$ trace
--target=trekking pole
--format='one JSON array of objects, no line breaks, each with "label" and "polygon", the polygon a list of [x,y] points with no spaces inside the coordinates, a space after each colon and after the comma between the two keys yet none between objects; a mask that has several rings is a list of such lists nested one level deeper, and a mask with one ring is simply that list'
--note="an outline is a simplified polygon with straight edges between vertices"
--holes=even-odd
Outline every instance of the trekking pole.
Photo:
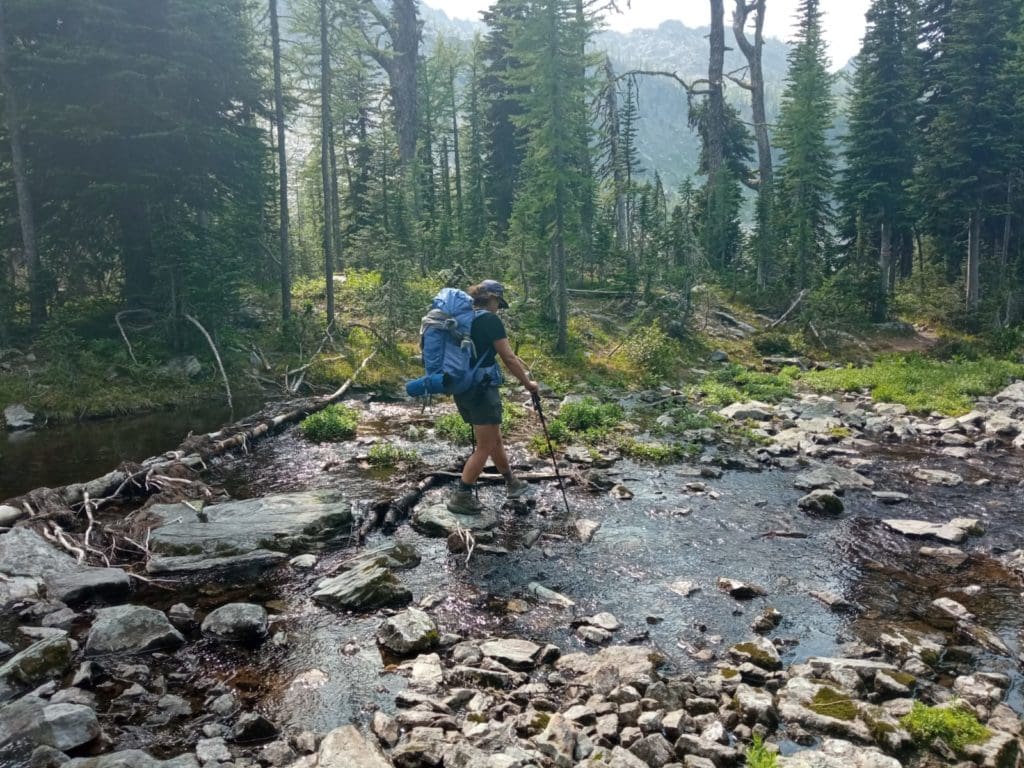
[{"label": "trekking pole", "polygon": [[561,492],[568,516],[572,516],[567,499],[566,493],[562,477],[559,471],[557,461],[542,408],[541,401],[539,394],[535,392],[530,394],[532,395],[532,401],[541,423],[551,457],[555,473]]}]

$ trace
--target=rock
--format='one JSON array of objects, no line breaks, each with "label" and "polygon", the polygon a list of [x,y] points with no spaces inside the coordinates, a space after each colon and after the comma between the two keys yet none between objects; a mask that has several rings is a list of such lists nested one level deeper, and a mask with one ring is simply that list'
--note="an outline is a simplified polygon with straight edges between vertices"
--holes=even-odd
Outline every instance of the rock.
[{"label": "rock", "polygon": [[993,398],[998,402],[1003,402],[1007,401],[1014,402],[1024,402],[1024,381],[1018,380],[1005,388]]},{"label": "rock", "polygon": [[193,355],[186,355],[173,358],[159,368],[159,371],[165,375],[186,379],[190,379],[199,375],[202,371],[202,363]]},{"label": "rock", "polygon": [[952,519],[948,524],[962,530],[969,535],[978,536],[984,535],[985,531],[979,520],[972,518],[957,517]]},{"label": "rock", "polygon": [[549,719],[547,725],[542,733],[532,740],[538,751],[550,759],[555,768],[572,768],[575,764],[574,756],[577,740],[577,732],[568,719],[555,712]]},{"label": "rock", "polygon": [[629,500],[634,498],[634,493],[629,488],[619,482],[613,486],[609,492],[612,497],[619,500]]},{"label": "rock", "polygon": [[830,738],[824,740],[819,749],[800,751],[788,757],[779,758],[778,764],[779,768],[901,768],[901,763],[896,759],[886,755],[876,748],[857,746],[849,742]]},{"label": "rock", "polygon": [[[368,610],[381,607],[409,604],[412,600],[412,594],[408,587],[399,580],[391,570],[395,563],[412,562],[406,558],[414,556],[418,564],[418,556],[413,549],[410,553],[405,551],[399,552],[381,551],[369,553],[365,556],[349,561],[347,570],[339,575],[320,581],[317,585],[317,591],[312,594],[313,599],[329,607],[341,610]],[[400,556],[402,560],[395,560]]]},{"label": "rock", "polygon": [[268,634],[268,616],[266,610],[261,606],[245,603],[230,603],[215,609],[202,621],[201,630],[204,635],[221,641],[236,642],[253,645],[258,644],[265,640]]},{"label": "rock", "polygon": [[729,356],[725,351],[721,350],[714,350],[709,356],[709,361],[715,363],[724,363],[729,361]]},{"label": "rock", "polygon": [[783,617],[781,613],[776,609],[770,606],[765,608],[752,625],[753,631],[760,633],[765,633],[770,631],[779,625]]},{"label": "rock", "polygon": [[225,742],[222,737],[199,739],[196,746],[196,756],[200,763],[204,764],[213,763],[215,766],[222,762],[232,761],[232,755]]},{"label": "rock", "polygon": [[44,578],[47,594],[50,599],[73,605],[95,600],[116,603],[126,598],[130,590],[130,578],[121,568],[100,568],[84,567],[64,573],[52,573]]},{"label": "rock", "polygon": [[427,536],[437,538],[446,538],[460,528],[476,533],[483,531],[489,531],[498,525],[497,510],[486,508],[478,515],[456,515],[450,512],[443,502],[418,506],[412,516],[412,526],[421,533]]},{"label": "rock", "polygon": [[541,651],[541,646],[523,639],[499,639],[481,643],[480,650],[484,656],[495,659],[509,668],[520,670],[529,670],[535,668]]},{"label": "rock", "polygon": [[162,612],[144,606],[125,605],[101,609],[96,612],[96,618],[87,638],[85,651],[88,656],[112,654],[135,654],[158,650],[173,650],[184,643],[184,637],[171,624]]},{"label": "rock", "polygon": [[168,610],[168,618],[172,624],[178,629],[183,632],[191,629],[196,624],[195,610],[182,603],[177,603]]},{"label": "rock", "polygon": [[778,713],[782,721],[796,724],[813,733],[824,733],[849,739],[862,743],[872,743],[869,727],[859,718],[862,704],[849,691],[830,685],[823,685],[801,677],[791,677],[779,693]]},{"label": "rock", "polygon": [[377,745],[365,737],[352,725],[346,725],[329,732],[321,743],[318,754],[317,768],[391,768],[391,764]]},{"label": "rock", "polygon": [[833,465],[819,465],[813,469],[799,474],[794,482],[794,487],[801,490],[810,491],[821,489],[839,491],[869,489],[874,486],[874,481],[853,470]]},{"label": "rock", "polygon": [[436,691],[443,685],[444,674],[440,658],[437,653],[418,655],[412,662],[409,682],[411,687],[420,690]]},{"label": "rock", "polygon": [[838,613],[855,611],[857,607],[840,595],[827,591],[810,591],[809,595],[818,600],[828,607],[833,611]]},{"label": "rock", "polygon": [[769,728],[774,729],[778,721],[778,716],[774,706],[774,701],[771,693],[762,689],[757,689],[741,683],[737,688],[734,697],[735,704],[744,722],[750,726],[762,724]]},{"label": "rock", "polygon": [[729,578],[720,577],[717,583],[720,590],[729,594],[736,599],[751,599],[755,597],[768,595],[764,588],[757,585]]},{"label": "rock", "polygon": [[923,557],[933,559],[944,565],[957,568],[967,561],[969,557],[964,551],[954,547],[921,547],[917,552]]},{"label": "rock", "polygon": [[729,655],[739,663],[749,662],[760,668],[770,671],[781,669],[782,663],[777,649],[772,642],[758,635],[754,640],[732,646],[729,650]]},{"label": "rock", "polygon": [[427,727],[414,727],[408,733],[404,734],[400,742],[391,754],[391,760],[396,768],[438,768],[441,764],[446,747],[444,732],[441,728]]},{"label": "rock", "polygon": [[528,591],[547,603],[568,608],[574,607],[575,603],[569,598],[536,582],[530,582],[527,587]]},{"label": "rock", "polygon": [[69,555],[52,547],[46,540],[29,528],[14,528],[0,536],[0,572],[8,576],[22,576],[40,579],[52,574],[68,573],[81,569],[80,565]]},{"label": "rock", "polygon": [[33,426],[35,415],[31,412],[22,404],[15,404],[5,407],[3,414],[7,429],[14,431],[17,430],[29,429]]},{"label": "rock", "polygon": [[628,749],[631,753],[642,760],[644,764],[650,768],[661,768],[674,760],[675,755],[673,747],[665,737],[659,733],[653,733],[636,742]]},{"label": "rock", "polygon": [[0,708],[0,749],[18,741],[30,751],[35,745],[45,745],[61,751],[71,750],[93,741],[102,732],[95,712],[88,706],[66,703],[49,704],[31,694]]},{"label": "rock", "polygon": [[9,505],[0,505],[0,527],[8,527],[12,525],[27,514],[23,510]]},{"label": "rock", "polygon": [[964,541],[967,536],[966,532],[961,528],[947,524],[945,525],[910,519],[887,519],[882,521],[885,526],[895,532],[913,538],[934,538],[949,543],[958,544]]},{"label": "rock", "polygon": [[166,760],[158,760],[139,750],[126,750],[111,753],[91,758],[82,758],[74,759],[64,765],[63,768],[199,768],[199,764],[193,754],[187,754]]},{"label": "rock", "polygon": [[611,641],[612,634],[605,630],[597,627],[586,625],[581,625],[576,630],[576,635],[587,643],[593,645],[602,645]]},{"label": "rock", "polygon": [[[632,753],[619,746],[617,746],[612,749],[608,759],[608,768],[648,768],[648,764]],[[596,765],[600,766],[600,762]]]},{"label": "rock", "polygon": [[922,468],[917,468],[913,474],[914,478],[931,485],[938,485],[948,487],[956,487],[964,482],[963,478],[959,475],[951,472],[941,470]]},{"label": "rock", "polygon": [[403,655],[420,652],[436,646],[439,638],[437,625],[429,615],[417,608],[410,608],[385,620],[377,631],[377,640],[388,649],[398,654]]},{"label": "rock", "polygon": [[146,564],[146,572],[152,575],[162,575],[185,576],[201,574],[209,578],[214,575],[220,577],[229,576],[233,578],[253,577],[278,565],[287,557],[286,553],[260,549],[238,555],[219,556],[195,555],[169,556],[154,555]]},{"label": "rock", "polygon": [[309,492],[276,495],[212,505],[197,511],[185,503],[152,506],[147,513],[155,519],[158,526],[151,535],[151,547],[155,553],[167,555],[203,555],[218,557],[246,554],[260,549],[281,552],[307,551],[315,543],[332,540],[350,532],[352,523],[351,503],[337,492],[313,491]]},{"label": "rock", "polygon": [[592,540],[594,535],[601,528],[601,523],[586,519],[579,519],[575,521],[575,527],[577,536],[582,543],[588,543]]},{"label": "rock", "polygon": [[274,768],[278,768],[291,765],[296,756],[290,745],[285,741],[278,740],[270,743],[265,746],[260,750],[259,757],[260,763]]},{"label": "rock", "polygon": [[689,597],[696,592],[701,590],[700,588],[696,583],[691,581],[682,580],[671,583],[668,587],[671,591],[683,597]]},{"label": "rock", "polygon": [[608,690],[617,685],[619,681],[630,684],[634,681],[651,679],[654,673],[656,663],[662,659],[656,650],[639,646],[610,646],[593,654],[585,653],[568,654],[558,659],[554,664],[557,671],[574,675],[578,684],[598,688],[610,669],[616,681]]},{"label": "rock", "polygon": [[905,493],[889,491],[876,491],[871,494],[884,504],[891,505],[902,503],[909,500],[910,496]]},{"label": "rock", "polygon": [[247,712],[239,717],[232,731],[232,740],[239,743],[248,743],[265,741],[274,738],[278,733],[278,728],[264,716],[257,713]]},{"label": "rock", "polygon": [[831,491],[826,489],[816,489],[809,494],[804,496],[798,500],[798,506],[806,512],[827,515],[840,515],[844,510],[844,505],[840,498]]},{"label": "rock", "polygon": [[19,694],[36,686],[47,680],[63,675],[71,666],[73,651],[70,641],[64,636],[40,640],[13,656],[0,666],[0,703],[7,702]]},{"label": "rock", "polygon": [[774,407],[768,404],[757,401],[749,401],[741,403],[734,403],[719,410],[718,412],[722,417],[733,420],[742,421],[750,420],[761,421],[770,421],[773,417],[775,413]]},{"label": "rock", "polygon": [[289,562],[290,565],[297,570],[311,570],[316,566],[317,558],[314,554],[303,554],[293,557]]}]

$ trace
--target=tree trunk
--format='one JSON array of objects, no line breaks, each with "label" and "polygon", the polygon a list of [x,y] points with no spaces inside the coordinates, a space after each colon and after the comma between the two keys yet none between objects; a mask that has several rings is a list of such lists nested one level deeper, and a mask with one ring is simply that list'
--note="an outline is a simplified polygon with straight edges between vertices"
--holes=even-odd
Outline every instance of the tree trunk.
[{"label": "tree trunk", "polygon": [[724,36],[724,0],[710,0],[711,22],[709,39],[708,98],[708,187],[711,191],[716,188],[717,177],[723,163],[725,118],[723,86],[723,78],[725,47]]},{"label": "tree trunk", "polygon": [[338,173],[335,134],[332,121],[331,131],[329,135],[329,152],[331,187],[332,221],[332,225],[334,260],[334,269],[343,271],[345,266],[344,259],[340,207],[340,200],[338,182]]},{"label": "tree trunk", "polygon": [[326,304],[326,321],[329,329],[335,321],[334,296],[333,226],[332,186],[330,168],[330,138],[332,133],[330,103],[331,77],[326,4],[326,0],[319,1],[320,22],[321,74],[321,167],[323,198],[323,246]]},{"label": "tree trunk", "polygon": [[279,213],[281,313],[283,323],[288,323],[291,315],[291,295],[289,223],[288,182],[285,119],[282,84],[280,40],[277,0],[269,0],[269,9],[273,55],[275,119],[277,140],[279,181]]},{"label": "tree trunk", "polygon": [[456,85],[454,67],[450,67],[449,75],[450,81],[452,120],[453,154],[456,209],[456,230],[457,238],[460,248],[464,247],[463,226],[463,200],[460,157],[458,115],[455,92]]},{"label": "tree trunk", "polygon": [[123,294],[127,305],[135,307],[142,306],[149,296],[153,284],[151,256],[152,252],[150,237],[148,206],[142,194],[128,192],[122,196],[118,209],[118,216],[121,232],[122,265],[124,276]]},{"label": "tree trunk", "polygon": [[30,291],[30,322],[33,328],[39,328],[46,320],[46,300],[42,283],[42,269],[36,241],[34,214],[22,139],[17,93],[11,76],[5,0],[0,0],[0,81],[4,96],[4,116],[10,144],[12,169],[14,177],[23,249],[28,271]]},{"label": "tree trunk", "polygon": [[[758,233],[756,259],[757,285],[761,291],[767,286],[768,261],[774,252],[773,227],[774,188],[773,183],[773,167],[765,104],[764,82],[762,66],[763,34],[766,0],[755,0],[749,4],[744,0],[737,0],[733,20],[734,36],[748,63],[753,123],[758,155],[758,172],[757,189],[758,193],[757,220]],[[747,20],[751,11],[755,13],[754,42],[749,42],[745,31]]]},{"label": "tree trunk", "polygon": [[568,350],[568,302],[564,223],[564,202],[561,188],[556,191],[555,206],[555,216],[553,236],[554,241],[552,250],[553,262],[552,266],[553,288],[557,321],[557,339],[555,349],[556,354],[565,354]]},{"label": "tree trunk", "polygon": [[421,35],[415,0],[392,0],[393,33],[391,66],[388,71],[396,122],[400,163],[403,169],[411,165],[415,157],[418,125],[417,72],[419,46]]},{"label": "tree trunk", "polygon": [[980,249],[981,227],[981,205],[977,203],[970,216],[968,240],[968,255],[966,281],[966,302],[968,311],[972,314],[977,311],[980,301]]},{"label": "tree trunk", "polygon": [[882,313],[885,314],[892,282],[892,226],[884,217],[881,224],[880,237],[879,259],[881,299],[882,303]]},{"label": "tree trunk", "polygon": [[605,61],[606,88],[605,99],[605,109],[608,121],[606,141],[608,148],[608,166],[612,173],[614,201],[616,242],[620,249],[625,249],[627,237],[626,202],[622,163],[620,155],[620,130],[617,82],[610,58],[606,56]]}]

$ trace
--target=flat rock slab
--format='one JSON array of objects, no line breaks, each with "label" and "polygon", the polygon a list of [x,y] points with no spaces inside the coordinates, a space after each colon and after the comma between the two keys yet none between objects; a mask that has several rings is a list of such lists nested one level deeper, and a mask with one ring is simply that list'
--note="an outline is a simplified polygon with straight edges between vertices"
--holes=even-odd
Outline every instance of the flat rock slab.
[{"label": "flat rock slab", "polygon": [[60,676],[69,669],[73,655],[71,644],[65,635],[52,637],[40,640],[13,656],[0,666],[0,703],[8,701],[24,691],[38,685],[48,679]]},{"label": "flat rock slab", "polygon": [[871,494],[872,496],[884,504],[893,505],[909,501],[910,497],[908,494],[900,492],[890,491],[876,491]]},{"label": "flat rock slab", "polygon": [[70,555],[58,550],[34,531],[28,528],[14,528],[0,536],[0,572],[8,576],[21,576],[38,578],[57,573],[68,573],[82,568]]},{"label": "flat rock slab", "polygon": [[130,579],[124,570],[117,568],[102,568],[84,567],[78,570],[64,573],[54,573],[43,578],[48,598],[60,601],[70,605],[74,605],[94,600],[99,600],[110,603],[120,602],[128,596],[130,589]]},{"label": "flat rock slab", "polygon": [[970,556],[962,550],[954,547],[920,547],[919,554],[923,557],[933,559],[944,565],[952,567],[960,567]]},{"label": "flat rock slab", "polygon": [[156,518],[158,526],[151,536],[151,547],[154,552],[166,555],[192,555],[225,556],[245,554],[261,549],[298,554],[309,550],[312,545],[349,533],[353,521],[350,502],[336,492],[318,491],[276,495],[212,505],[198,512],[186,504],[154,505],[148,512]]},{"label": "flat rock slab", "polygon": [[742,421],[748,420],[765,421],[771,420],[775,413],[775,408],[768,404],[758,401],[747,401],[749,402],[734,403],[721,409],[718,414],[725,418]]},{"label": "flat rock slab", "polygon": [[869,489],[874,486],[874,481],[854,470],[832,465],[822,465],[798,475],[794,482],[794,486],[798,489],[809,491],[820,489],[826,489],[840,491]]},{"label": "flat rock slab", "polygon": [[575,675],[579,684],[593,686],[599,683],[609,669],[613,676],[623,683],[630,685],[633,681],[650,678],[663,657],[654,649],[640,646],[612,646],[603,649],[594,654],[582,653],[569,654],[558,659],[555,664],[557,670]]},{"label": "flat rock slab", "polygon": [[934,538],[950,544],[959,544],[966,539],[967,533],[963,528],[949,524],[932,523],[927,521],[908,519],[885,519],[882,524],[894,532],[913,538]]},{"label": "flat rock slab", "polygon": [[158,650],[173,650],[184,644],[184,637],[172,626],[167,618],[161,611],[143,606],[126,605],[98,610],[96,614],[96,619],[88,635],[85,651],[88,656],[115,654],[135,654]]},{"label": "flat rock slab", "polygon": [[876,748],[858,746],[848,742],[835,739],[825,739],[820,748],[813,750],[804,750],[787,757],[780,758],[778,762],[779,768],[901,768],[901,763],[895,758],[886,755]]},{"label": "flat rock slab", "polygon": [[458,515],[448,511],[444,503],[438,503],[417,508],[412,517],[412,524],[415,529],[427,536],[438,538],[446,538],[460,528],[473,532],[488,531],[497,526],[498,522],[497,511],[486,507],[479,515]]},{"label": "flat rock slab", "polygon": [[539,645],[523,639],[498,639],[482,643],[480,647],[481,652],[488,658],[492,658],[513,669],[527,670],[535,667],[542,649]]},{"label": "flat rock slab", "polygon": [[232,576],[243,574],[256,574],[276,566],[287,558],[286,553],[260,549],[245,554],[217,557],[202,555],[168,556],[153,556],[146,565],[146,572],[153,575],[186,576],[200,573],[213,575]]},{"label": "flat rock slab", "polygon": [[964,481],[963,477],[955,473],[942,470],[919,468],[913,472],[914,478],[931,485],[935,485],[947,487],[955,487],[961,485]]},{"label": "flat rock slab", "polygon": [[326,735],[321,743],[318,755],[317,768],[392,768],[392,763],[386,758],[375,740],[366,739],[353,725],[346,725],[332,731]]},{"label": "flat rock slab", "polygon": [[332,608],[342,610],[369,610],[381,607],[405,605],[412,601],[412,594],[408,587],[400,581],[390,569],[374,563],[370,563],[350,570],[337,576],[320,581],[312,596],[315,601]]}]

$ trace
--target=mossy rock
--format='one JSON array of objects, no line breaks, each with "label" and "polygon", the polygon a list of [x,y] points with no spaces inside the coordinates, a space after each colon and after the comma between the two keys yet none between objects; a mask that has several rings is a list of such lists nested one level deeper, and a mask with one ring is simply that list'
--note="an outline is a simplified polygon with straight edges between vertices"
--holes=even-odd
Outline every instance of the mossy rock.
[{"label": "mossy rock", "polygon": [[823,716],[846,721],[853,721],[857,718],[859,711],[856,701],[828,686],[822,686],[807,706],[811,711]]}]

